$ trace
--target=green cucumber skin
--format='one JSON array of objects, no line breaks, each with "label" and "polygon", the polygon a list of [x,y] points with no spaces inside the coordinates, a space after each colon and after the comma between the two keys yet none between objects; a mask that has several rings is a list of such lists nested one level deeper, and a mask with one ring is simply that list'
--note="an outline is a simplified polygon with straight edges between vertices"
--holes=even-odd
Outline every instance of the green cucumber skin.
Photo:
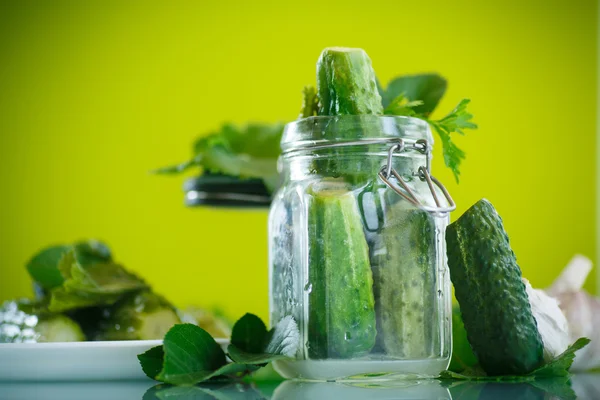
[{"label": "green cucumber skin", "polygon": [[376,79],[370,58],[363,49],[335,48],[326,48],[321,54],[317,64],[317,89],[319,100],[318,115],[350,115],[383,114],[383,109],[381,97],[378,92]]},{"label": "green cucumber skin", "polygon": [[368,354],[375,344],[376,336],[374,300],[372,289],[373,282],[367,245],[358,208],[352,192],[346,192],[341,194],[329,195],[314,194],[309,207],[309,281],[312,286],[309,296],[308,351],[310,358],[350,358]]},{"label": "green cucumber skin", "polygon": [[387,213],[388,221],[374,241],[371,257],[374,277],[374,288],[378,331],[377,342],[379,349],[390,356],[409,359],[430,357],[433,353],[435,319],[436,275],[435,220],[426,212],[415,209],[406,209],[398,202]]},{"label": "green cucumber skin", "polygon": [[[364,123],[360,122],[362,118],[349,120],[337,119],[333,121],[330,129],[326,129],[323,138],[329,140],[349,140],[380,136],[381,130],[370,116],[383,114],[382,100],[377,88],[376,76],[369,57],[363,49],[345,48],[325,48],[321,54],[317,63],[317,94],[319,99],[318,110],[318,115],[325,116],[333,116],[356,115],[364,116]],[[326,171],[327,176],[342,177],[348,182],[354,185],[361,185],[376,178],[382,163],[378,158],[365,158],[364,154],[357,154],[354,148],[334,148],[322,152],[324,160],[320,162],[320,170]]]},{"label": "green cucumber skin", "polygon": [[483,369],[490,375],[515,375],[529,373],[543,363],[543,345],[521,276],[521,272],[503,226],[501,218],[488,200],[482,199],[473,206],[446,230],[448,262],[450,273],[469,342]]},{"label": "green cucumber skin", "polygon": [[[181,322],[173,305],[168,302],[164,297],[150,291],[144,291],[126,296],[108,310],[109,317],[100,322],[100,328],[97,335],[93,340],[106,340],[110,341],[119,340],[153,340],[162,338],[172,326]],[[153,329],[148,330],[149,321]]]}]

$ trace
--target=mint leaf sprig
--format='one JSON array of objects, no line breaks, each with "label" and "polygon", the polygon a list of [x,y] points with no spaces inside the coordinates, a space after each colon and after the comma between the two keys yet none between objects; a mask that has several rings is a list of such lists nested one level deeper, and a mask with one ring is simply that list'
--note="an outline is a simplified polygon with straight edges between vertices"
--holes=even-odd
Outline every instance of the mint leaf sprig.
[{"label": "mint leaf sprig", "polygon": [[88,307],[110,305],[114,304],[126,294],[148,289],[148,285],[140,278],[127,270],[120,264],[114,262],[110,249],[102,242],[95,240],[86,240],[67,245],[59,245],[46,248],[37,253],[27,264],[27,270],[42,294],[43,300],[41,304],[53,313],[60,313]]},{"label": "mint leaf sprig", "polygon": [[233,326],[231,341],[226,354],[218,343],[204,329],[192,324],[181,324],[173,326],[164,337],[163,345],[155,347],[138,356],[143,371],[150,378],[173,385],[193,385],[213,379],[238,379],[253,372],[275,360],[294,357],[299,345],[299,331],[296,323],[291,316],[282,319],[272,330],[268,331],[260,318],[252,314],[246,314]]},{"label": "mint leaf sprig", "polygon": [[280,153],[280,143],[283,130],[283,124],[269,124],[251,123],[244,126],[238,126],[231,124],[225,124],[217,131],[197,139],[193,146],[192,158],[182,163],[157,169],[151,172],[158,174],[178,174],[194,167],[199,167],[206,171],[242,178],[255,178],[262,179],[271,192],[278,183],[277,160]]}]

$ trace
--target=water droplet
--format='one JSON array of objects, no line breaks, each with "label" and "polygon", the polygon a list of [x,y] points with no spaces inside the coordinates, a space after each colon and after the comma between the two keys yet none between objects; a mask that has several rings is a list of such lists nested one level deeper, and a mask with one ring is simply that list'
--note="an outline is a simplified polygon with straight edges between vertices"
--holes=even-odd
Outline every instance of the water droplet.
[{"label": "water droplet", "polygon": [[351,340],[352,338],[352,336],[350,332],[346,332],[344,337],[346,341],[347,340]]},{"label": "water droplet", "polygon": [[440,290],[438,290],[438,297],[442,297],[443,296],[443,292]]},{"label": "water droplet", "polygon": [[311,293],[312,289],[312,283],[308,282],[304,287],[304,291],[309,292],[307,293]]}]

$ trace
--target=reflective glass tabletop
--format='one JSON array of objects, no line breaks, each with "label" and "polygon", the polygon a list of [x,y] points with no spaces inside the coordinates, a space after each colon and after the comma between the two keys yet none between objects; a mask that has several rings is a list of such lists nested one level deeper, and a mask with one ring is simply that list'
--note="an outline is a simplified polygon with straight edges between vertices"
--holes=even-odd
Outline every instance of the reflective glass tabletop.
[{"label": "reflective glass tabletop", "polygon": [[214,384],[190,387],[171,387],[148,381],[127,382],[123,381],[91,382],[0,382],[0,399],[23,400],[76,400],[84,399],[91,400],[126,400],[136,399],[151,400],[158,399],[181,400],[204,399],[230,400],[241,399],[341,399],[345,400],[364,399],[424,399],[441,400],[445,399],[476,400],[501,399],[584,399],[595,400],[600,399],[600,374],[586,374],[572,376],[570,381],[563,379],[553,379],[526,383],[472,382],[442,382],[437,380],[401,381],[379,384],[358,384],[303,382],[293,381],[264,381],[245,383]]}]

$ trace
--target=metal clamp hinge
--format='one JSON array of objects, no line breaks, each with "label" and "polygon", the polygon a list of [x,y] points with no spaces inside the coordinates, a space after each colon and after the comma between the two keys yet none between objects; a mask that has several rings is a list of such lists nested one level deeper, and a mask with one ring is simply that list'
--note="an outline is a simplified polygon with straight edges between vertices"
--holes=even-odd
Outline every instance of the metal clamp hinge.
[{"label": "metal clamp hinge", "polygon": [[[392,166],[392,160],[394,152],[401,152],[405,150],[404,142],[402,140],[390,147],[386,166],[382,167],[378,175],[382,181],[397,193],[416,207],[425,211],[433,213],[447,213],[456,210],[456,204],[447,190],[442,183],[429,173],[429,168],[424,166],[418,167],[418,175],[422,180],[426,181],[434,200],[436,207],[429,206],[420,202],[417,197],[407,184]],[[429,149],[427,142],[423,140],[417,142],[415,148],[427,154],[427,162],[428,166],[430,162]],[[434,184],[441,190],[447,200],[448,206],[442,206],[435,189]],[[392,176],[398,182],[399,186],[391,181]]]}]

